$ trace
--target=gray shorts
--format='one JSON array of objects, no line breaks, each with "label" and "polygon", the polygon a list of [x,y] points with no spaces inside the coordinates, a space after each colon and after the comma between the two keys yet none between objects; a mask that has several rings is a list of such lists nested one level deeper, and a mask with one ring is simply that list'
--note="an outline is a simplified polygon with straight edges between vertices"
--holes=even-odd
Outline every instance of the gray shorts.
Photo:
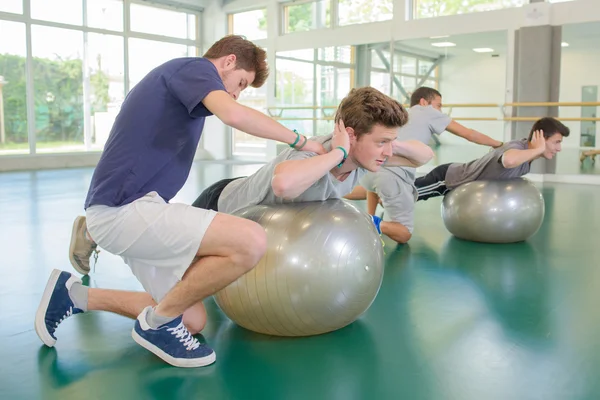
[{"label": "gray shorts", "polygon": [[381,200],[385,210],[383,219],[385,221],[402,223],[412,234],[414,227],[414,207],[417,197],[417,191],[409,175],[405,171],[399,170],[397,174],[393,169],[383,168],[375,173],[369,172],[361,179],[360,184],[367,190],[377,193]]}]

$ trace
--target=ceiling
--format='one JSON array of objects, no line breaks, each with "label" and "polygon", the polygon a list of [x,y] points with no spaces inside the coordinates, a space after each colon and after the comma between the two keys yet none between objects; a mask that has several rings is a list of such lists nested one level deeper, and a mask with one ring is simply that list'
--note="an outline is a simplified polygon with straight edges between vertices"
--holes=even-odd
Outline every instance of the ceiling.
[{"label": "ceiling", "polygon": [[[421,54],[435,57],[444,56],[457,56],[474,55],[478,54],[489,57],[492,54],[506,54],[507,44],[507,31],[497,31],[495,32],[487,32],[472,34],[454,35],[446,37],[432,38],[426,38],[403,40],[396,43],[397,47],[409,51],[417,52]],[[451,47],[435,47],[431,45],[438,42],[451,42],[457,46]],[[475,53],[472,48],[492,48],[494,51],[490,53]]]}]

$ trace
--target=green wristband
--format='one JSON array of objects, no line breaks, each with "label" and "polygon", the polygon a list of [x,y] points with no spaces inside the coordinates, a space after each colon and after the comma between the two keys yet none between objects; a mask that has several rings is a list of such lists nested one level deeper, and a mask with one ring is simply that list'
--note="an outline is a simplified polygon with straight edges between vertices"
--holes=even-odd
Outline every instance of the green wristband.
[{"label": "green wristband", "polygon": [[343,159],[337,166],[339,168],[341,168],[344,162],[346,161],[347,157],[347,153],[345,149],[343,147],[339,146],[335,148],[342,150],[343,154],[344,154]]},{"label": "green wristband", "polygon": [[288,145],[292,148],[295,148],[295,145],[299,142],[300,138],[300,135],[294,128],[293,133],[294,131],[297,135],[297,137],[295,141],[291,144]]}]

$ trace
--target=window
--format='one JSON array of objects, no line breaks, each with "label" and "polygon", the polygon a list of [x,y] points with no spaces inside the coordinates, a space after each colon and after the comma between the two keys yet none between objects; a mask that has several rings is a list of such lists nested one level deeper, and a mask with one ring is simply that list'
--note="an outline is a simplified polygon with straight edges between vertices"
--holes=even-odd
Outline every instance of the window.
[{"label": "window", "polygon": [[[267,140],[262,138],[257,137],[238,130],[232,127],[232,156],[247,159],[257,159],[262,160],[266,158],[267,144]],[[245,105],[263,113],[267,114],[267,89],[266,84],[259,88],[249,87],[242,92],[238,101]]]},{"label": "window", "polygon": [[339,16],[338,21],[339,26],[363,23],[391,20],[393,16],[393,0],[339,0],[338,7]]},{"label": "window", "polygon": [[21,0],[2,0],[0,3],[0,12],[5,12],[21,14],[23,13],[23,1]]},{"label": "window", "polygon": [[331,0],[320,0],[299,4],[287,5],[283,7],[284,21],[284,33],[307,31],[315,29],[328,28],[331,26]]},{"label": "window", "polygon": [[135,38],[129,38],[129,86],[131,90],[146,74],[156,67],[174,58],[193,56],[195,55],[196,48],[180,44],[169,43]]},{"label": "window", "polygon": [[267,26],[266,9],[260,9],[251,11],[229,14],[229,30],[230,34],[240,35],[244,36],[249,40],[267,39]]},{"label": "window", "polygon": [[31,15],[33,19],[63,23],[75,25],[82,25],[83,21],[82,0],[55,0],[51,1],[45,0],[30,0],[31,8]]},{"label": "window", "polygon": [[[419,86],[426,85],[435,88],[438,86],[438,69],[434,59],[424,56],[412,55],[407,55],[401,49],[396,49],[393,56],[393,60],[391,60],[389,46],[386,42],[385,44],[379,44],[371,45],[371,60],[370,85],[402,102],[406,102],[414,90]],[[390,77],[390,69],[394,71]]]},{"label": "window", "polygon": [[[163,6],[141,5],[139,1],[107,0],[0,0],[0,38],[11,38],[0,42],[0,154],[65,152],[102,150],[127,91],[153,68],[170,59],[185,56],[198,56],[199,13],[193,10],[173,9]],[[129,23],[133,32],[124,33],[124,3],[130,8]],[[23,13],[22,4],[30,5],[31,19],[9,14]],[[29,26],[31,30],[31,53],[27,53],[26,34]],[[33,84],[32,98],[27,98],[29,78]],[[125,58],[125,43],[129,44],[129,55]],[[33,113],[28,113],[28,103],[33,104]],[[98,33],[91,31],[97,29],[113,32]],[[30,62],[32,67],[31,72],[25,68]],[[147,35],[157,35],[150,41]],[[57,23],[71,26],[56,27]]]},{"label": "window", "polygon": [[56,152],[79,151],[84,150],[83,87],[83,33],[79,31],[32,25],[33,71],[35,94],[35,115],[36,147],[39,152]]},{"label": "window", "polygon": [[124,63],[123,51],[124,43],[123,37],[118,36],[88,33],[87,43],[88,47],[87,56],[87,70],[84,78],[88,84],[89,90],[87,107],[85,117],[89,116],[90,126],[86,133],[86,147],[95,150],[102,150],[108,138],[111,129],[125,96]]},{"label": "window", "polygon": [[521,7],[530,0],[479,0],[475,2],[471,1],[449,0],[414,0],[413,18],[416,19],[452,15],[494,10],[513,7]]},{"label": "window", "polygon": [[97,28],[119,31],[123,31],[123,5],[122,0],[95,0],[91,1],[87,1],[87,26]]},{"label": "window", "polygon": [[[276,95],[277,105],[281,107],[277,116],[283,124],[291,129],[295,129],[309,136],[330,133],[333,126],[331,119],[339,102],[345,97],[353,86],[354,64],[353,51],[351,46],[338,46],[325,48],[301,50],[277,53],[276,66]],[[312,59],[307,59],[311,51]]]},{"label": "window", "polygon": [[195,39],[196,35],[196,18],[194,14],[141,5],[133,3],[130,8],[131,30],[133,31],[152,34],[185,39]]},{"label": "window", "polygon": [[24,153],[29,153],[27,122],[26,89],[26,57],[25,24],[5,21],[0,21],[0,37],[9,37],[11,40],[0,41],[0,155]]}]

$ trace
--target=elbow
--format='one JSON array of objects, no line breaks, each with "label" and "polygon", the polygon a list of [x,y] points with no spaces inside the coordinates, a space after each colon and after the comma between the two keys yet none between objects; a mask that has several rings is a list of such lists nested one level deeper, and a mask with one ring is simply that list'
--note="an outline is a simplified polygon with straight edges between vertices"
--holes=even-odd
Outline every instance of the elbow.
[{"label": "elbow", "polygon": [[289,183],[289,179],[286,179],[285,175],[281,174],[275,174],[272,179],[271,183],[272,189],[276,197],[281,198],[285,200],[291,200],[296,197],[291,191],[293,186]]},{"label": "elbow", "polygon": [[235,112],[235,110],[231,109],[227,109],[222,115],[218,115],[218,118],[225,124],[231,127],[238,128],[239,130],[239,113]]},{"label": "elbow", "polygon": [[434,152],[432,148],[424,144],[422,144],[422,146],[421,151],[418,153],[418,157],[415,157],[414,161],[417,165],[415,166],[421,166],[426,164],[435,156]]},{"label": "elbow", "polygon": [[424,152],[423,163],[421,164],[425,164],[432,160],[434,158],[435,154],[432,148],[428,146],[426,146],[426,148]]},{"label": "elbow", "polygon": [[502,163],[503,167],[507,169],[511,169],[517,167],[518,165],[515,160],[511,157],[507,157],[506,155],[506,153],[502,159]]}]

